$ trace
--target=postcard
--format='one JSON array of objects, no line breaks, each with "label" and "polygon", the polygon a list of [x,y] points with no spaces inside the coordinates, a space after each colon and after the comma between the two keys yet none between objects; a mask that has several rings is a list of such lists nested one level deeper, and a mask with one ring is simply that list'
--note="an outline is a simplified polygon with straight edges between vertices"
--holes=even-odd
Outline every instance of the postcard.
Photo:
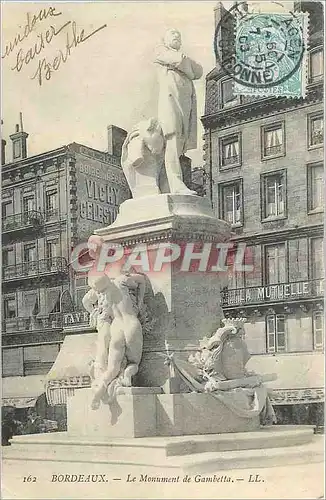
[{"label": "postcard", "polygon": [[324,3],[320,1],[65,1],[6,1],[2,2],[2,46],[1,183],[2,217],[1,425],[2,499],[174,498],[289,499],[324,498],[324,271],[323,248],[324,204]]}]

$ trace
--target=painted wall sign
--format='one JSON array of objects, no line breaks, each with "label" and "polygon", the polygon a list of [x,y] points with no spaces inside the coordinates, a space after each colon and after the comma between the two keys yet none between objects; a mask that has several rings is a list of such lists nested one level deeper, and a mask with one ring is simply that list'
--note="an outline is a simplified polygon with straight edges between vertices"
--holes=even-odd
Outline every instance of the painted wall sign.
[{"label": "painted wall sign", "polygon": [[223,291],[222,296],[222,305],[224,306],[257,303],[262,303],[272,301],[276,301],[293,300],[301,298],[314,297],[323,295],[324,284],[323,280],[312,280],[314,281],[298,282],[272,285],[260,287],[252,287]]}]

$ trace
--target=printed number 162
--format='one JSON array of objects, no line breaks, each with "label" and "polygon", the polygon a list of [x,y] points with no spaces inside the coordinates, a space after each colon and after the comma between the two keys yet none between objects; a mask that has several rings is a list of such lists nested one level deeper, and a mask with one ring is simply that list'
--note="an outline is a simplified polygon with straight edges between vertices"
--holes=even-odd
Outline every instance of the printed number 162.
[{"label": "printed number 162", "polygon": [[34,476],[28,475],[30,476],[24,476],[23,478],[23,482],[36,482],[36,477]]}]

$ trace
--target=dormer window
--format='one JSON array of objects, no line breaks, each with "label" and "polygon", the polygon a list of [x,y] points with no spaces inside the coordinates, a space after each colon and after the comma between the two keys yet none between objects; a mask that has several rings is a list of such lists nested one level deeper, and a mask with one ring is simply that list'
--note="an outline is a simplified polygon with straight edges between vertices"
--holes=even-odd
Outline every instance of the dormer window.
[{"label": "dormer window", "polygon": [[320,48],[310,52],[309,76],[309,80],[312,82],[318,81],[318,80],[322,79],[324,71],[324,67],[323,50],[324,49]]},{"label": "dormer window", "polygon": [[18,139],[18,141],[13,142],[13,153],[14,159],[20,158],[21,154],[21,143]]},{"label": "dormer window", "polygon": [[233,82],[230,78],[229,80],[226,80],[221,83],[222,105],[223,108],[235,105],[239,103],[239,101],[238,97],[234,95]]}]

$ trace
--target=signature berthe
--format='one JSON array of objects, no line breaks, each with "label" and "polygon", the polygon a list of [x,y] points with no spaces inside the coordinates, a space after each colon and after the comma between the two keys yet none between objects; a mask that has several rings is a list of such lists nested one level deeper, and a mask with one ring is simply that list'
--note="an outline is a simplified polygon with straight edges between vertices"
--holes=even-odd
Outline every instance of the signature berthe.
[{"label": "signature berthe", "polygon": [[[35,59],[40,56],[37,62],[37,68],[31,79],[37,81],[41,87],[45,80],[50,80],[53,72],[57,71],[67,60],[70,55],[72,50],[92,37],[108,25],[104,24],[89,33],[85,33],[85,28],[78,28],[75,21],[67,21],[58,28],[51,24],[47,29],[38,34],[36,42],[25,51],[22,46],[17,52],[15,64],[10,69],[19,73],[25,66],[27,66]],[[17,34],[12,41],[7,44],[2,58],[9,56],[33,31],[36,23],[44,20],[51,16],[58,16],[62,14],[61,12],[55,12],[55,8],[51,7],[48,9],[41,9],[38,14],[32,17],[28,12],[27,17],[27,22],[22,32]],[[65,29],[66,33],[65,45],[63,49],[59,48],[56,56],[49,61],[41,53],[54,42],[55,37],[60,34]]]},{"label": "signature berthe", "polygon": [[57,30],[52,26],[46,31],[45,36],[40,35],[41,44],[38,47],[35,43],[34,49],[29,49],[24,57],[22,50],[17,53],[16,65],[11,69],[21,70],[24,64],[26,65],[37,55],[39,55],[44,48],[46,44],[50,44],[53,37],[58,35],[64,28],[68,28],[65,46],[64,50],[58,49],[58,55],[50,62],[44,57],[38,61],[38,65],[34,74],[31,78],[32,80],[36,79],[41,87],[45,77],[46,80],[50,80],[53,72],[58,70],[63,62],[64,64],[71,54],[71,49],[75,48],[89,39],[108,25],[104,24],[90,33],[86,34],[83,28],[79,32],[75,21],[69,21],[62,26]]}]

